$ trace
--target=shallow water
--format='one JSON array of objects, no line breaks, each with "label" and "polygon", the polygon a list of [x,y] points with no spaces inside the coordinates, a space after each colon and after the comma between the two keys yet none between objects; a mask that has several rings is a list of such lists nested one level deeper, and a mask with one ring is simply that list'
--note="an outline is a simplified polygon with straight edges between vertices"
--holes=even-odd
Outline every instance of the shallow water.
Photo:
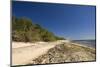
[{"label": "shallow water", "polygon": [[94,48],[96,47],[96,40],[74,40],[71,42],[82,44],[86,46],[88,46]]}]

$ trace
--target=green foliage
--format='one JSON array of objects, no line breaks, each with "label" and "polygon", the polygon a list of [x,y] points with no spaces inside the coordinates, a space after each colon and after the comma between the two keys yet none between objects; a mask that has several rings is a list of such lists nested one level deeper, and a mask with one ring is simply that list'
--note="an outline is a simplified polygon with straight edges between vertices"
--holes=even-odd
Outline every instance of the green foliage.
[{"label": "green foliage", "polygon": [[58,40],[65,40],[65,38],[56,36],[54,37]]},{"label": "green foliage", "polygon": [[31,20],[26,18],[17,18],[13,16],[12,19],[12,39],[13,41],[24,42],[29,42],[42,41],[53,41],[63,39],[65,39],[60,37],[55,36],[52,32],[50,32],[47,30],[43,28],[38,24],[33,24]]}]

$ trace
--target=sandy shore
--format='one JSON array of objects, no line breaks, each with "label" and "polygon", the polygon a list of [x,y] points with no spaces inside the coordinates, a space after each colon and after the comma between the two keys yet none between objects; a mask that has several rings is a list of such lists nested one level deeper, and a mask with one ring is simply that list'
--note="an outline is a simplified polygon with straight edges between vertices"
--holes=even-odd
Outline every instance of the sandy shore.
[{"label": "sandy shore", "polygon": [[[85,50],[87,50],[88,49],[88,51],[92,51],[92,52],[95,51],[95,49],[78,44],[75,43],[70,43],[70,41],[67,41],[67,40],[60,40],[55,42],[36,42],[36,43],[23,43],[23,42],[12,42],[12,65],[26,65],[26,64],[31,64],[32,63],[34,64],[33,62],[33,60],[35,60],[35,62],[37,62],[38,63],[37,60],[35,60],[36,59],[38,58],[40,60],[38,57],[41,57],[41,56],[44,57],[43,55],[47,54],[47,53],[50,53],[48,51],[50,51],[51,50],[51,52],[52,52],[52,49],[54,49],[57,45],[67,44],[64,47],[67,47],[68,50],[64,49],[64,52],[66,52],[69,51],[70,53],[67,53],[67,55],[64,54],[67,57],[68,54],[71,54],[71,52],[73,52],[74,51],[74,53],[73,53],[74,55],[73,56],[76,54],[77,55],[78,54],[82,55],[82,53],[84,53],[84,56],[83,57],[86,55],[87,56],[89,57],[91,54],[89,53],[89,56],[88,55],[87,52],[85,52]],[[54,54],[52,53],[53,55],[55,55],[55,53],[57,52],[57,50],[53,51],[53,52],[55,52]],[[61,51],[63,48],[60,48],[60,47],[63,47],[61,46],[59,47]],[[59,54],[60,52],[59,51],[57,56],[61,55]],[[41,61],[45,61],[42,59]],[[80,50],[81,52],[79,52]],[[46,59],[46,58],[43,58]],[[75,51],[76,50],[76,52]],[[92,50],[94,50],[92,51]],[[47,56],[48,57],[48,55]],[[58,59],[60,59],[58,58]],[[82,48],[82,49],[81,49]],[[79,50],[79,51],[78,50]],[[82,50],[82,51],[81,51]],[[71,52],[70,52],[71,51]],[[78,52],[77,51],[78,51]],[[84,51],[84,52],[83,51]],[[62,53],[62,52],[61,52]],[[63,55],[63,54],[62,55]],[[86,58],[87,58],[87,57]],[[95,59],[95,58],[94,58]],[[41,64],[41,63],[40,64]]]},{"label": "sandy shore", "polygon": [[95,50],[91,49],[87,47],[80,46],[76,44],[66,43],[63,44],[55,46],[57,47],[52,48],[45,54],[41,56],[40,56],[34,60],[33,58],[33,62],[28,64],[28,65],[35,64],[44,64],[59,63],[72,62],[76,62],[91,61],[95,61],[96,59],[95,60],[96,55],[95,57],[96,53],[95,55]]},{"label": "sandy shore", "polygon": [[55,42],[48,42],[50,43],[46,42],[42,42],[30,43],[16,42],[12,42],[12,64],[15,65],[24,65],[31,62],[32,60],[40,56],[41,55],[45,54],[48,50],[54,47],[59,44],[63,43],[65,41],[57,41]]}]

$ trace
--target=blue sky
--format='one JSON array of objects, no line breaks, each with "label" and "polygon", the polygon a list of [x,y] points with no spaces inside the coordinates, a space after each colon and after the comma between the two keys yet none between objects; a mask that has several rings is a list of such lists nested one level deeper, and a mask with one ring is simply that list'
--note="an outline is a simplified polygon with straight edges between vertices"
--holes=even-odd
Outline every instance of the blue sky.
[{"label": "blue sky", "polygon": [[26,2],[14,1],[12,4],[12,15],[16,16],[17,17],[26,17],[32,20],[34,24],[35,23],[39,24],[43,27],[54,33],[54,34],[59,36],[64,37],[67,39],[74,39],[78,40],[83,39],[95,39],[95,6],[85,6],[64,4],[58,4],[42,3],[30,2]]}]

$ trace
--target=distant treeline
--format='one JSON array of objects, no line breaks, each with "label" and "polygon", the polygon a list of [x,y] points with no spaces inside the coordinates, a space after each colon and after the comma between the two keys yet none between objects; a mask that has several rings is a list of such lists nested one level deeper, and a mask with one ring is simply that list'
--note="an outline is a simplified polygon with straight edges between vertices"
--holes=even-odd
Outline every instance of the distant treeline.
[{"label": "distant treeline", "polygon": [[30,42],[43,41],[53,41],[58,40],[62,40],[65,38],[59,37],[55,35],[51,32],[46,29],[43,28],[38,24],[31,23],[33,22],[29,19],[27,18],[18,18],[14,16],[12,18],[12,39],[13,41],[24,42]]}]

